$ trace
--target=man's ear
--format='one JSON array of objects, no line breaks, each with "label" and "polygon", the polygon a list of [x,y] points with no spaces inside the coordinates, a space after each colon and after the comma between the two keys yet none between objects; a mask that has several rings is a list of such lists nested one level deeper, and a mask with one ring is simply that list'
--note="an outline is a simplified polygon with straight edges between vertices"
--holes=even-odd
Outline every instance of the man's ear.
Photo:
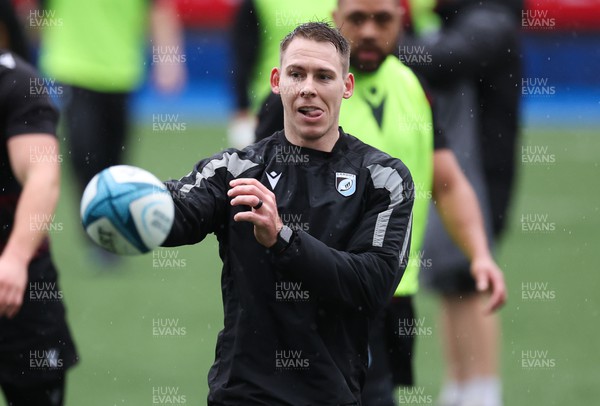
[{"label": "man's ear", "polygon": [[355,81],[354,76],[352,73],[348,73],[344,83],[345,90],[344,91],[343,98],[347,99],[351,97],[353,93],[354,89]]},{"label": "man's ear", "polygon": [[272,92],[276,94],[280,94],[279,86],[280,80],[280,73],[279,68],[275,67],[271,70],[270,81]]}]

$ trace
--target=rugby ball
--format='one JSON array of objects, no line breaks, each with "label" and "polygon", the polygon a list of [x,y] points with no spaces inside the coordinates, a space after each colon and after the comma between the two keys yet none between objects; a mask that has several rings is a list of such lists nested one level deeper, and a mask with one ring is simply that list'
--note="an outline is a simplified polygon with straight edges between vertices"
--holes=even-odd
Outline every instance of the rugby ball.
[{"label": "rugby ball", "polygon": [[174,218],[174,205],[173,200],[165,185],[151,173],[143,169],[127,165],[119,165],[110,167],[100,172],[88,183],[83,194],[80,209],[82,224],[86,232],[95,243],[108,251],[122,255],[136,255],[148,252],[162,244],[170,232]]}]

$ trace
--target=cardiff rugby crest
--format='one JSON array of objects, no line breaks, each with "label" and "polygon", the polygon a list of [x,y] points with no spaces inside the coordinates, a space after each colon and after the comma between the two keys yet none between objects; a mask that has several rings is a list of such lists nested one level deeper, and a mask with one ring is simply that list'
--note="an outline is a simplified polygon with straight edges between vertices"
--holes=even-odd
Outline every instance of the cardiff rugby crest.
[{"label": "cardiff rugby crest", "polygon": [[355,193],[356,189],[356,175],[353,174],[336,172],[336,189],[341,195],[346,197],[350,196]]}]

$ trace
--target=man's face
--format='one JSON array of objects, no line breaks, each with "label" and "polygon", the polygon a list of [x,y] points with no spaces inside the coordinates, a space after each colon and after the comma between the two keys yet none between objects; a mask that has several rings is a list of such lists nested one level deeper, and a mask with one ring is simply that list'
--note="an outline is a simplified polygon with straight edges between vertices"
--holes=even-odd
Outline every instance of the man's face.
[{"label": "man's face", "polygon": [[375,71],[389,54],[393,53],[400,35],[402,10],[398,0],[340,0],[338,7],[333,14],[334,21],[341,32],[351,43],[351,66],[358,71],[370,72]]},{"label": "man's face", "polygon": [[274,68],[271,74],[271,84],[273,92],[281,95],[285,113],[284,120],[286,135],[295,144],[316,148],[326,139],[333,139],[337,140],[339,115],[342,99],[348,98],[352,95],[354,84],[354,78],[350,73],[344,72],[341,58],[333,44],[326,42],[318,42],[302,38],[294,38],[282,55],[281,62],[281,68]]}]

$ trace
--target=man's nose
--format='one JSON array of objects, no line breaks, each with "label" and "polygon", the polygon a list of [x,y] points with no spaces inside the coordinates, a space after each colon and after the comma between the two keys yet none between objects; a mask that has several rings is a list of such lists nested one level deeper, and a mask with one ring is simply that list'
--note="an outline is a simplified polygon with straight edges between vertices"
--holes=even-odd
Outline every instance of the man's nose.
[{"label": "man's nose", "polygon": [[377,25],[373,18],[368,18],[362,25],[360,28],[360,32],[362,39],[362,40],[369,39],[375,39],[377,35],[377,31],[378,31]]},{"label": "man's nose", "polygon": [[303,97],[312,97],[316,95],[316,92],[314,86],[314,80],[310,74],[302,84],[302,86],[300,90],[300,96]]}]

